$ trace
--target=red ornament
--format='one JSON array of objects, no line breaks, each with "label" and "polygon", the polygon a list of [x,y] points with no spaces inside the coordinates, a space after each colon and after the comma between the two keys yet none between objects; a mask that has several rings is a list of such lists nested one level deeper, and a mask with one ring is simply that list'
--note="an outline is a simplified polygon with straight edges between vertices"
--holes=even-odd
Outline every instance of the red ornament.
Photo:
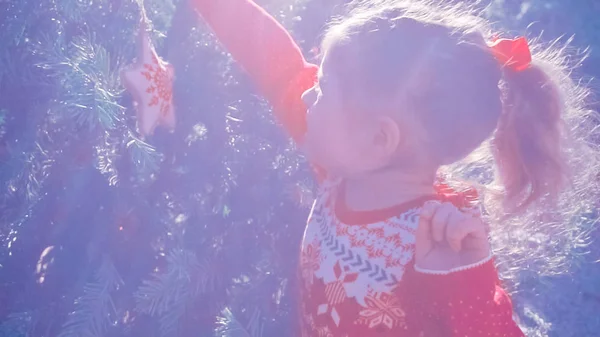
[{"label": "red ornament", "polygon": [[139,54],[135,63],[126,69],[122,71],[121,76],[124,86],[132,96],[136,105],[138,128],[141,134],[145,136],[153,134],[155,128],[160,124],[172,130],[175,128],[176,123],[172,98],[174,74],[174,69],[171,65],[159,58],[151,42],[146,30],[147,24],[144,14],[140,27],[138,44]]}]

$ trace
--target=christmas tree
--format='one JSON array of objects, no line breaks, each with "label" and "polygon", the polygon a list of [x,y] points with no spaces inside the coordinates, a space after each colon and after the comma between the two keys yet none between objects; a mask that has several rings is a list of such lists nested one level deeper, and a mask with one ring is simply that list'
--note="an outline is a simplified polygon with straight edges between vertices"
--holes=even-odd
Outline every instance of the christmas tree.
[{"label": "christmas tree", "polygon": [[[0,146],[0,337],[40,336],[288,336],[295,323],[296,305],[294,294],[299,244],[314,189],[309,167],[272,118],[269,105],[258,96],[245,74],[239,69],[185,0],[47,0],[0,0]],[[131,93],[126,92],[121,75],[138,55],[140,21],[146,12],[149,38],[159,56],[170,63],[175,71],[173,98],[177,123],[173,132],[161,127],[143,138]],[[309,57],[325,22],[338,11],[342,0],[264,0],[258,2],[287,27]],[[597,25],[589,11],[598,10],[591,0],[571,8],[554,1],[533,1],[495,1],[489,15],[518,30],[540,17],[569,18],[575,13],[585,13]],[[546,321],[524,305],[517,307],[539,333],[548,330]],[[596,27],[575,27],[589,38],[580,44],[600,45]],[[499,14],[520,10],[528,3],[530,9],[520,16],[507,18]],[[544,4],[554,4],[570,11],[545,10]],[[586,329],[600,329],[600,322],[586,321]],[[532,284],[525,282],[515,288],[515,294]],[[600,69],[584,68],[588,74],[600,73]],[[552,20],[543,26],[558,30]],[[597,287],[586,290],[599,296]],[[589,273],[580,277],[599,277]]]}]

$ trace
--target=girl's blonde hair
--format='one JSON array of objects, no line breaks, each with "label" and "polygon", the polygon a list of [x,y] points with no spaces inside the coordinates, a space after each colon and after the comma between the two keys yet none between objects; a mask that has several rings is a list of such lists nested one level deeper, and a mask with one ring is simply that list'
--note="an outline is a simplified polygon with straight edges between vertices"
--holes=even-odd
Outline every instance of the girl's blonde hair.
[{"label": "girl's blonde hair", "polygon": [[414,116],[424,131],[419,141],[431,161],[445,166],[448,176],[466,178],[477,183],[485,197],[484,207],[491,220],[494,246],[499,259],[510,257],[512,269],[504,269],[505,276],[513,276],[524,268],[533,268],[539,272],[551,273],[563,270],[591,229],[591,220],[584,222],[580,216],[590,212],[596,200],[599,153],[593,142],[595,138],[596,115],[585,107],[589,94],[588,89],[570,77],[572,69],[577,66],[566,52],[568,43],[561,47],[556,40],[544,49],[535,40],[530,42],[533,59],[531,66],[520,72],[498,63],[487,44],[493,37],[489,23],[472,8],[465,5],[447,5],[440,1],[355,1],[346,15],[334,20],[326,31],[321,50],[335,55],[334,71],[344,78],[340,88],[354,108],[366,103],[371,107],[383,102]]}]

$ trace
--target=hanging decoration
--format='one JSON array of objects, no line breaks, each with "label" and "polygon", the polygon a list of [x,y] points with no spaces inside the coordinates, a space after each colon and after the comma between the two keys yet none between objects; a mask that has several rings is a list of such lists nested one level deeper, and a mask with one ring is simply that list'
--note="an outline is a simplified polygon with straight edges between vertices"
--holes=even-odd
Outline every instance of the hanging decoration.
[{"label": "hanging decoration", "polygon": [[148,33],[149,23],[143,5],[140,3],[142,15],[138,35],[138,55],[135,62],[121,72],[121,79],[128,92],[132,95],[136,109],[138,129],[143,137],[153,134],[156,127],[161,125],[171,130],[175,128],[176,121],[172,95],[173,91],[174,71],[173,66],[161,59],[156,52]]}]

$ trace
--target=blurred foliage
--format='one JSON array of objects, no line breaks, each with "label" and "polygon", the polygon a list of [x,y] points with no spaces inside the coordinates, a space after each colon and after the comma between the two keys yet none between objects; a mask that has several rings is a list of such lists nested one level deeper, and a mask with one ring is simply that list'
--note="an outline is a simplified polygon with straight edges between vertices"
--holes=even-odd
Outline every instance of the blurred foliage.
[{"label": "blurred foliage", "polygon": [[[117,74],[134,59],[141,0],[5,0],[0,2],[0,139],[0,317],[0,336],[279,336],[293,327],[295,314],[294,291],[298,249],[313,185],[305,162],[271,119],[270,107],[258,97],[244,75],[184,0],[145,0],[144,5],[153,25],[152,37],[159,54],[175,66],[177,76],[174,95],[178,125],[175,133],[158,132],[146,141],[138,138],[131,99],[124,91]],[[593,48],[600,47],[600,9],[596,1],[569,2],[556,0],[494,0],[488,8],[487,15],[513,30],[547,34],[547,39],[576,34],[576,46],[591,46],[593,60],[598,60]],[[340,1],[300,0],[265,0],[259,1],[289,29],[307,53],[318,43],[319,32]],[[544,309],[522,306],[521,314],[530,318],[534,333],[541,334],[551,326],[543,317]],[[591,76],[599,75],[598,62],[588,62],[584,72]],[[600,330],[600,321],[586,320],[583,328]],[[584,291],[599,297],[600,289],[592,287]]]}]

